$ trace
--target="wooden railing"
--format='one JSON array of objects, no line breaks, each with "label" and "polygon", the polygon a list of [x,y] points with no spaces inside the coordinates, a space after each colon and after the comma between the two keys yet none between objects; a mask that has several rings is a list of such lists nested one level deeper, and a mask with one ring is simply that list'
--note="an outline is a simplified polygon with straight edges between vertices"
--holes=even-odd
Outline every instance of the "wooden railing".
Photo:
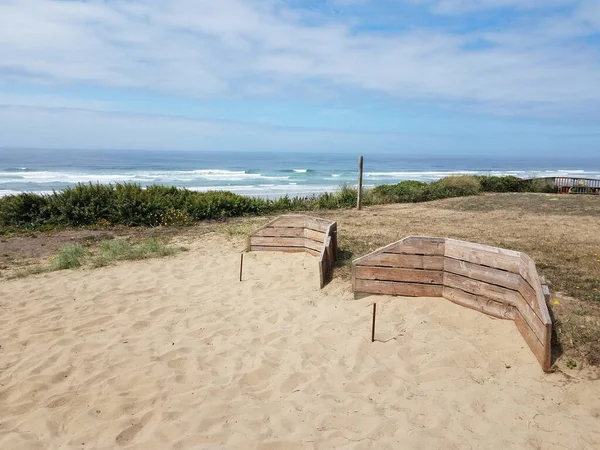
[{"label": "wooden railing", "polygon": [[302,215],[284,215],[272,221],[257,230],[250,236],[248,250],[254,251],[306,252],[319,258],[320,287],[323,287],[330,276],[337,252],[337,223],[323,219]]},{"label": "wooden railing", "polygon": [[353,262],[353,291],[363,293],[409,296],[443,297],[453,302],[498,318],[514,320],[518,329],[546,372],[551,367],[551,343],[552,323],[547,306],[543,288],[533,260],[523,253],[451,239],[411,236],[382,248]]}]

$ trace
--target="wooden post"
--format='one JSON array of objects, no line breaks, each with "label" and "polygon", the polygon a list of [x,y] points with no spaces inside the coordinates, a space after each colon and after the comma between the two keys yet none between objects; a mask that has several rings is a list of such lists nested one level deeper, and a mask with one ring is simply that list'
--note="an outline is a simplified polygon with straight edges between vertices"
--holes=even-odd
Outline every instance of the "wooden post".
[{"label": "wooden post", "polygon": [[363,156],[359,156],[359,173],[358,186],[357,205],[357,209],[360,210],[362,209],[362,196],[363,174]]},{"label": "wooden post", "polygon": [[375,340],[375,329],[376,311],[376,303],[374,303],[373,305],[373,309],[372,326],[372,342],[376,341]]},{"label": "wooden post", "polygon": [[243,259],[244,255],[245,254],[241,253],[240,264],[239,279],[240,283],[242,281],[243,267]]}]

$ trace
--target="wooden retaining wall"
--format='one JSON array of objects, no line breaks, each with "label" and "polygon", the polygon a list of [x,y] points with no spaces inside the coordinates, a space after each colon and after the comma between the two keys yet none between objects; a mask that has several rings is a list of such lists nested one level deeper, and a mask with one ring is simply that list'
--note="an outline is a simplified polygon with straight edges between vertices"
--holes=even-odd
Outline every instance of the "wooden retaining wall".
[{"label": "wooden retaining wall", "polygon": [[353,292],[390,295],[443,297],[453,302],[498,318],[514,320],[519,331],[546,372],[551,367],[551,342],[552,324],[545,298],[544,290],[533,260],[523,253],[451,239],[411,236],[380,249],[353,262]]},{"label": "wooden retaining wall", "polygon": [[254,251],[306,252],[319,258],[320,287],[324,286],[330,275],[337,253],[337,223],[323,219],[302,215],[285,215],[277,218],[257,230],[250,236],[248,250]]}]

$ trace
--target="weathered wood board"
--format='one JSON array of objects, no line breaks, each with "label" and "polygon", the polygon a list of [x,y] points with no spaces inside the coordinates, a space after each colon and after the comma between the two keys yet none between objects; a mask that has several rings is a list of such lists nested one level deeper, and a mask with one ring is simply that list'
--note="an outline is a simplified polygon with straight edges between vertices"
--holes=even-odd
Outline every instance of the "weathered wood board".
[{"label": "weathered wood board", "polygon": [[443,272],[439,271],[411,269],[402,268],[359,266],[356,269],[355,276],[360,279],[371,280],[392,281],[416,283],[435,284],[443,285]]},{"label": "weathered wood board", "polygon": [[374,255],[370,258],[365,260],[360,263],[363,266],[375,266],[384,267],[405,268],[434,270],[438,270],[440,271],[444,269],[444,256],[438,256],[410,255],[393,253],[382,253]]},{"label": "weathered wood board", "polygon": [[412,297],[442,297],[442,285],[434,285],[410,283],[405,283],[385,281],[372,280],[356,279],[355,284],[355,292],[380,294],[387,295],[394,295]]},{"label": "weathered wood board", "polygon": [[306,229],[302,228],[293,228],[281,227],[283,228],[275,227],[266,227],[258,230],[252,235],[258,237],[296,237],[298,238],[307,236],[305,234]]},{"label": "weathered wood board", "polygon": [[304,252],[319,257],[320,286],[323,287],[326,281],[330,276],[337,252],[337,224],[328,220],[302,215],[285,215],[277,218],[255,231],[249,238],[248,250],[256,251]]},{"label": "weathered wood board", "polygon": [[546,302],[548,295],[541,282],[534,263],[528,256],[519,252],[450,239],[411,236],[386,246],[353,261],[352,280],[354,292],[408,296],[434,296],[443,297],[455,303],[484,313],[497,318],[514,320],[518,329],[546,372],[551,366],[551,343],[552,323]]},{"label": "weathered wood board", "polygon": [[513,306],[498,302],[488,298],[468,293],[459,289],[455,289],[448,286],[443,286],[443,297],[455,303],[468,308],[480,311],[491,316],[502,319],[514,319],[515,315],[515,309]]}]

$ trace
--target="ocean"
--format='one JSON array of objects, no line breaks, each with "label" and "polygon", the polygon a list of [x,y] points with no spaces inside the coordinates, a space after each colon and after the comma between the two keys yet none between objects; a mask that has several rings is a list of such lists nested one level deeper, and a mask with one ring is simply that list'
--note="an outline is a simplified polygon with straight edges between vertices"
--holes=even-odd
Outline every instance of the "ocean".
[{"label": "ocean", "polygon": [[[183,187],[196,191],[226,190],[241,194],[273,198],[283,195],[307,195],[336,190],[343,184],[357,184],[358,154],[326,153],[202,152],[180,151],[92,151],[0,149],[0,196],[24,192],[47,193],[80,183],[109,183],[130,182],[145,186],[155,184]],[[398,153],[372,154],[364,153],[364,186],[368,187],[408,180],[432,181],[446,176],[459,174],[512,175],[522,178],[564,176],[600,178],[600,157],[584,157],[573,155],[559,159],[505,156],[430,156]]]}]

